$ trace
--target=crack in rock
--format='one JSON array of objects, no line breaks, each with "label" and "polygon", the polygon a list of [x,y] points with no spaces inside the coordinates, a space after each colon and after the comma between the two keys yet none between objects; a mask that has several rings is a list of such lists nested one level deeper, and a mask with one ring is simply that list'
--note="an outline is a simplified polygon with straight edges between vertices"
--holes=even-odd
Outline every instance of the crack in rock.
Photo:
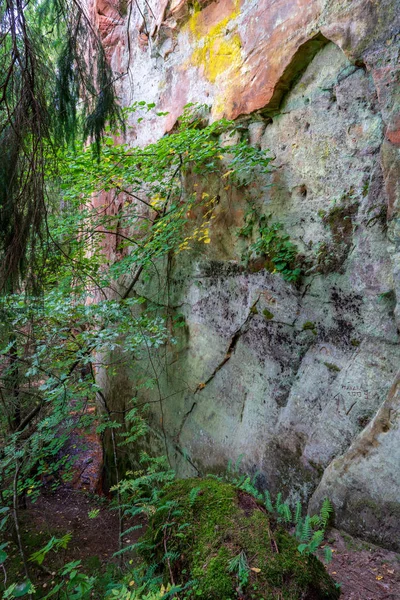
[{"label": "crack in rock", "polygon": [[236,348],[238,342],[241,336],[247,331],[247,327],[252,317],[256,314],[254,310],[260,299],[260,294],[251,307],[249,313],[246,319],[240,327],[236,331],[233,335],[230,342],[226,353],[223,359],[217,366],[212,373],[205,382],[198,384],[194,393],[195,394],[202,390],[213,380],[216,375],[229,360]]}]

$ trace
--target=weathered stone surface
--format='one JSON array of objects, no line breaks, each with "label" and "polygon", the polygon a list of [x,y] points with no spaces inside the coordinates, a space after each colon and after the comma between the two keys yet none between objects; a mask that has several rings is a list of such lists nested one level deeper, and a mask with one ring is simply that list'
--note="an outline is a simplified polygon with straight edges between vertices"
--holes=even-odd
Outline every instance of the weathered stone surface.
[{"label": "weathered stone surface", "polygon": [[[261,473],[265,485],[308,500],[314,492],[314,505],[327,493],[334,501],[339,524],[389,546],[398,530],[400,487],[399,432],[395,408],[389,430],[372,436],[399,364],[400,224],[400,171],[399,0],[225,0],[201,3],[199,11],[185,1],[164,2],[129,6],[128,15],[117,14],[108,0],[96,0],[95,11],[125,105],[137,99],[155,103],[170,114],[130,131],[130,143],[146,144],[172,129],[186,102],[204,102],[211,107],[211,116],[241,117],[252,143],[270,150],[274,156],[273,187],[254,182],[251,193],[264,212],[282,223],[310,266],[300,290],[263,269],[253,272],[240,264],[243,243],[236,234],[248,205],[243,194],[222,191],[208,249],[171,263],[168,299],[155,278],[140,289],[147,298],[185,316],[185,327],[177,333],[178,343],[149,362],[131,366],[136,385],[144,373],[158,375],[161,397],[152,390],[140,391],[141,399],[152,401],[153,446],[163,450],[164,442],[180,475],[225,469],[228,459],[244,454],[243,468]],[[108,400],[121,411],[135,388],[124,372],[119,381],[110,382]],[[372,452],[357,451],[371,443]],[[399,394],[392,390],[390,403]]]},{"label": "weathered stone surface", "polygon": [[400,374],[398,374],[390,391],[373,420],[357,438],[345,454],[331,463],[324,473],[321,481],[312,498],[310,508],[314,509],[324,497],[329,496],[335,505],[337,523],[347,531],[360,533],[379,544],[400,551],[399,528],[399,489],[398,472],[400,461]]}]

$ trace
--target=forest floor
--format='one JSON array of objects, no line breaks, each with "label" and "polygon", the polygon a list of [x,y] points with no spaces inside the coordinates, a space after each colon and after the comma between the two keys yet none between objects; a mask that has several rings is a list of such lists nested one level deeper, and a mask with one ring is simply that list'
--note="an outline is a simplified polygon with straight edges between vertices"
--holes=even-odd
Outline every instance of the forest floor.
[{"label": "forest floor", "polygon": [[[117,514],[109,509],[107,503],[99,502],[99,498],[82,491],[69,488],[62,488],[52,494],[43,496],[26,511],[24,521],[32,531],[49,534],[60,535],[71,530],[73,537],[65,554],[64,562],[81,559],[84,566],[95,566],[112,562],[113,553],[118,549],[118,521]],[[328,570],[334,579],[341,584],[343,600],[400,600],[400,555],[391,552],[359,540],[333,529],[329,532],[328,541],[333,551],[333,560],[328,566]],[[88,517],[89,511],[100,508],[97,518],[92,519]],[[140,531],[135,531],[129,539],[132,544],[140,535]]]},{"label": "forest floor", "polygon": [[328,542],[333,551],[333,559],[327,568],[329,572],[336,581],[341,584],[342,600],[400,600],[400,555],[381,548],[364,541],[352,537],[343,532],[333,529],[328,534]]},{"label": "forest floor", "polygon": [[[51,484],[35,503],[29,503],[27,509],[20,511],[22,529],[26,543],[26,551],[28,555],[46,544],[52,535],[60,537],[68,532],[72,532],[72,539],[67,549],[52,559],[50,570],[55,570],[70,561],[81,560],[83,572],[104,573],[106,564],[110,570],[117,563],[113,555],[119,549],[119,528],[117,511],[110,509],[110,501],[99,493],[101,485],[102,453],[100,440],[93,434],[84,434],[85,445],[82,450],[82,439],[78,434],[70,439],[68,450],[70,454],[78,454],[74,467],[74,475],[69,483],[51,492]],[[333,559],[327,569],[334,579],[341,584],[342,600],[400,600],[400,555],[351,537],[334,529],[328,533],[327,542],[333,550]],[[36,576],[43,593],[49,585],[51,580],[49,572],[37,571]],[[141,530],[136,530],[124,541],[128,544],[135,542],[141,536]]]}]

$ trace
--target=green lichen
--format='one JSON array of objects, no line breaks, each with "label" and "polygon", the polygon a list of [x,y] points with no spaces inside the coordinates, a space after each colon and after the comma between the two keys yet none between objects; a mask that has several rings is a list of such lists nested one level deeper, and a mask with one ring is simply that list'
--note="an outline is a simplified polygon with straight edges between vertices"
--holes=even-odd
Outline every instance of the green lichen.
[{"label": "green lichen", "polygon": [[[237,598],[272,600],[279,597],[283,600],[338,598],[340,594],[322,564],[313,556],[302,555],[297,551],[298,542],[282,527],[272,520],[252,496],[236,489],[233,485],[210,478],[178,481],[168,488],[163,498],[165,508],[158,511],[150,520],[148,529],[144,537],[147,549],[141,553],[149,564],[157,563],[167,582],[172,572],[176,584],[184,585],[191,580],[196,581],[185,597],[206,600],[233,600]],[[239,597],[237,591],[240,587],[237,573],[229,569],[230,562],[242,552],[245,556],[249,567],[247,584]],[[164,559],[165,551],[177,558],[168,565]]]}]

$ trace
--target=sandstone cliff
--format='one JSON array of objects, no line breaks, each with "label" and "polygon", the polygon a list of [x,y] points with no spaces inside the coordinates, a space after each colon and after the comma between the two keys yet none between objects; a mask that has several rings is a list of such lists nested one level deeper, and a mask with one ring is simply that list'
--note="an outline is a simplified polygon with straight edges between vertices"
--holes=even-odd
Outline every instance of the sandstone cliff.
[{"label": "sandstone cliff", "polygon": [[[130,132],[130,144],[154,141],[172,128],[187,101],[209,104],[211,120],[222,116],[238,119],[251,142],[271,151],[275,161],[271,188],[255,184],[252,192],[266,213],[279,220],[311,265],[300,289],[258,265],[248,268],[241,263],[242,243],[237,234],[247,207],[240,194],[218,189],[221,199],[207,250],[169,263],[168,290],[154,282],[143,284],[141,292],[153,303],[183,317],[186,325],[177,333],[178,344],[159,353],[154,362],[160,387],[157,391],[138,392],[144,400],[152,400],[154,440],[159,440],[161,395],[170,455],[181,476],[224,469],[228,460],[244,455],[243,467],[252,472],[260,471],[264,485],[316,502],[327,494],[334,501],[338,526],[400,551],[400,424],[398,371],[400,364],[398,296],[400,292],[400,92],[399,82],[400,0],[248,0],[191,3],[184,0],[138,1],[130,4],[95,0],[92,12],[99,25],[124,105],[143,99],[170,113]],[[136,391],[127,372],[109,382],[109,400],[118,411]],[[134,382],[149,365],[132,366]]]}]

